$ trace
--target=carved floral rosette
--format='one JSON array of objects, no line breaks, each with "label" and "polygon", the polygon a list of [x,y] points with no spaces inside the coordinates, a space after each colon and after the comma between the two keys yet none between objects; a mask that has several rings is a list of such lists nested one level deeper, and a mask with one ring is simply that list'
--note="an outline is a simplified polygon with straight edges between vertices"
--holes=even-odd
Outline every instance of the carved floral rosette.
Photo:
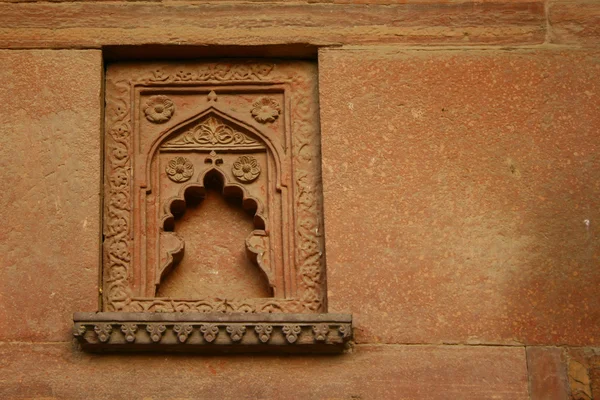
[{"label": "carved floral rosette", "polygon": [[[320,169],[314,167],[319,165],[320,155],[319,141],[313,138],[318,130],[318,114],[315,101],[310,97],[316,95],[316,79],[310,79],[309,72],[280,64],[262,63],[204,63],[182,68],[167,63],[157,67],[150,66],[135,79],[107,80],[106,124],[105,149],[107,156],[105,167],[105,201],[103,269],[103,311],[159,312],[286,312],[316,313],[326,311],[322,226],[322,209],[321,198],[317,191],[320,186]],[[254,82],[284,84],[293,89],[290,93],[293,172],[293,190],[296,218],[293,222],[296,245],[295,268],[297,275],[297,296],[292,298],[234,299],[214,299],[186,300],[151,298],[140,298],[133,295],[131,288],[132,274],[132,203],[132,164],[131,155],[134,150],[132,135],[133,113],[130,104],[135,85],[151,86],[230,83],[249,84]]]}]

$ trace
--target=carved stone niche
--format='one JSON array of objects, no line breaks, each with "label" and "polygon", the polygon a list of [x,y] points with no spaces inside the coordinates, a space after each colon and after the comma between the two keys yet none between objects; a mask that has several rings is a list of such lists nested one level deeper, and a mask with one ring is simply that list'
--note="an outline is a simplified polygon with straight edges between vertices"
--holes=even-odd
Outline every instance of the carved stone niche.
[{"label": "carved stone niche", "polygon": [[320,172],[320,144],[316,64],[308,62],[226,62],[111,64],[106,72],[106,97],[102,309],[101,313],[75,313],[75,335],[84,349],[93,351],[116,350],[213,350],[341,351],[352,336],[351,315],[327,314]]}]

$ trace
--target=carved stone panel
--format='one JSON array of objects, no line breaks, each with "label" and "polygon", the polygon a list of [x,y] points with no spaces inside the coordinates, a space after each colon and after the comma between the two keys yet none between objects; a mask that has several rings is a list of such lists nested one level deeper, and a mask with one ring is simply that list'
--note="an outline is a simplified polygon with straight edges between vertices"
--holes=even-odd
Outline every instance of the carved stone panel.
[{"label": "carved stone panel", "polygon": [[[188,63],[114,64],[109,66],[106,73],[103,296],[103,310],[109,312],[249,312],[326,313],[320,182],[320,143],[318,113],[316,64],[306,62],[186,62]],[[234,329],[230,334],[237,338],[242,333]]]},{"label": "carved stone panel", "polygon": [[102,292],[102,311],[98,313],[74,313],[74,335],[85,350],[96,351],[295,351],[340,352],[352,338],[352,316],[343,314],[327,314],[320,170],[320,147],[316,65],[309,62],[224,62],[114,64],[107,67],[106,78]]}]

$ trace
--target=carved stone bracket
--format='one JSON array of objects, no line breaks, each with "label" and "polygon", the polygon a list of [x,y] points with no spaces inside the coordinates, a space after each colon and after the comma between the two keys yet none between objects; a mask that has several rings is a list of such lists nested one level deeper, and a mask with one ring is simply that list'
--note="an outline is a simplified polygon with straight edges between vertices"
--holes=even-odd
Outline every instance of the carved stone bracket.
[{"label": "carved stone bracket", "polygon": [[342,352],[352,339],[352,316],[344,314],[267,314],[177,313],[74,313],[74,335],[84,350],[93,352],[114,351],[158,351],[242,352],[269,351],[288,353],[301,352]]}]

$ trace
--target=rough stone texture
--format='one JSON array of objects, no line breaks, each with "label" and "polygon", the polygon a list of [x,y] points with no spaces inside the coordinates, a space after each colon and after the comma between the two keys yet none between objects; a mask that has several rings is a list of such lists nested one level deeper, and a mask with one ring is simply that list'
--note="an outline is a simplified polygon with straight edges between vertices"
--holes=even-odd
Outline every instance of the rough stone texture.
[{"label": "rough stone texture", "polygon": [[329,312],[353,312],[358,342],[407,343],[505,343],[595,345],[600,339],[600,299],[596,293],[600,283],[598,228],[600,224],[600,174],[598,130],[600,126],[600,65],[597,53],[578,51],[523,50],[519,51],[374,51],[324,50],[319,58],[320,79],[325,225],[328,276]]},{"label": "rough stone texture", "polygon": [[568,350],[568,378],[570,387],[571,399],[576,400],[590,400],[597,399],[600,394],[600,348],[572,348]]},{"label": "rough stone texture", "polygon": [[63,3],[0,3],[0,46],[9,48],[52,47],[73,48],[133,44],[211,45],[255,45],[305,43],[324,45],[341,44],[393,43],[446,44],[537,44],[545,42],[546,25],[543,1],[534,0],[530,2],[460,2],[429,4],[397,4],[393,5],[363,4],[312,4],[308,3],[236,4],[187,2],[167,3],[113,2]]},{"label": "rough stone texture", "polygon": [[101,55],[99,51],[6,51],[0,51],[0,103],[4,106],[0,116],[0,214],[3,225],[0,234],[0,340],[37,341],[65,341],[71,338],[72,314],[75,310],[97,311],[99,248],[99,225],[101,82]]},{"label": "rough stone texture", "polygon": [[528,347],[526,351],[527,355],[527,365],[529,377],[530,400],[569,400],[569,385],[566,370],[566,359],[564,349],[555,347]]},{"label": "rough stone texture", "polygon": [[[597,144],[599,124],[598,53],[589,49],[600,44],[598,1],[307,0],[128,1],[0,0],[0,48],[98,48],[109,45],[111,59],[165,56],[179,57],[264,56],[313,57],[316,45],[386,45],[382,52],[359,48],[323,52],[320,65],[327,231],[327,247],[330,312],[354,312],[359,342],[422,343],[512,343],[598,345],[600,334],[598,284],[599,165]],[[566,349],[568,359],[563,361],[557,348],[528,348],[526,359],[523,347],[372,345],[356,345],[353,353],[332,357],[133,355],[90,356],[65,343],[6,343],[10,341],[69,341],[72,310],[96,310],[99,225],[100,52],[90,51],[0,51],[0,98],[4,107],[0,115],[0,197],[3,223],[0,238],[0,398],[121,399],[245,398],[328,399],[528,399],[528,381],[531,399],[562,398],[563,370],[567,371],[572,398],[588,400],[600,394],[600,349],[592,348]],[[454,50],[397,52],[399,44],[452,45]],[[538,45],[538,50],[479,50],[471,45]],[[197,47],[180,45],[228,44],[232,47]]]},{"label": "rough stone texture", "polygon": [[99,356],[80,353],[71,349],[68,344],[1,344],[0,349],[0,363],[3,379],[0,389],[0,398],[7,399],[39,398],[43,396],[59,399],[198,399],[208,398],[231,399],[429,399],[452,399],[471,400],[490,399],[523,400],[528,399],[524,348],[437,346],[360,346],[355,353],[323,357],[278,357],[274,356],[252,357],[243,356],[205,357],[162,355]]},{"label": "rough stone texture", "polygon": [[550,28],[550,38],[552,43],[567,44],[574,44],[591,45],[596,46],[600,44],[600,2],[593,0],[589,1],[558,1],[549,3],[548,14],[548,21]]}]

